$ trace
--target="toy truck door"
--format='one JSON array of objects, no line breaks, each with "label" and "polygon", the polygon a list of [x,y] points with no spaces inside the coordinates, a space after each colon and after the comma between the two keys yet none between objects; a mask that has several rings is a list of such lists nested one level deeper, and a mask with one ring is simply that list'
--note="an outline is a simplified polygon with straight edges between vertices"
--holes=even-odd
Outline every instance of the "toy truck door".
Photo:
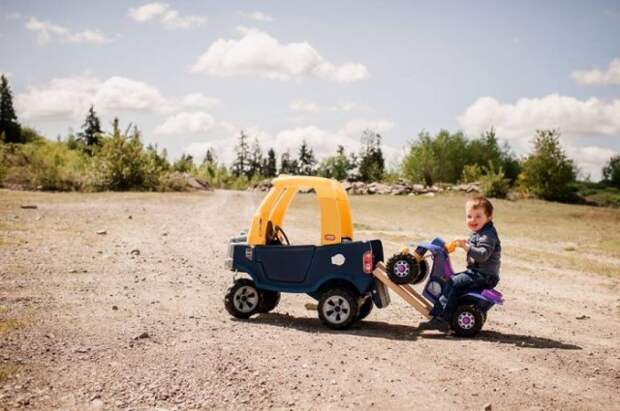
[{"label": "toy truck door", "polygon": [[255,246],[255,257],[257,262],[262,264],[265,275],[269,281],[292,283],[303,283],[305,279],[313,258],[315,250],[315,246]]}]

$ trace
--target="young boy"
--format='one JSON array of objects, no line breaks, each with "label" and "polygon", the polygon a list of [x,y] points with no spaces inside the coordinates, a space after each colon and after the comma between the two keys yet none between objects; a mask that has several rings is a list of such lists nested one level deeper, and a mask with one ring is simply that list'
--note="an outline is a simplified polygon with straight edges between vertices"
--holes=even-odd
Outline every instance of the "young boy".
[{"label": "young boy", "polygon": [[448,325],[445,321],[449,322],[455,309],[459,297],[474,289],[487,288],[493,288],[498,284],[501,255],[501,243],[492,221],[493,213],[493,206],[487,198],[479,196],[469,199],[466,203],[466,225],[473,232],[468,239],[461,238],[455,239],[456,245],[467,252],[467,270],[455,275],[449,280],[432,312],[433,318],[428,324],[432,327],[447,330]]}]

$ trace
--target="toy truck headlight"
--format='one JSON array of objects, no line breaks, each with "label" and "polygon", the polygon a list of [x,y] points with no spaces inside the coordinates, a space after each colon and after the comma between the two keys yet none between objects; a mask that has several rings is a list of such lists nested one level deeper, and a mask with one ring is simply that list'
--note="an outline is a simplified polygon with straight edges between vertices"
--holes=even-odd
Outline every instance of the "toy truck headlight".
[{"label": "toy truck headlight", "polygon": [[363,254],[363,271],[368,274],[372,272],[373,268],[373,255],[371,250],[367,251]]}]

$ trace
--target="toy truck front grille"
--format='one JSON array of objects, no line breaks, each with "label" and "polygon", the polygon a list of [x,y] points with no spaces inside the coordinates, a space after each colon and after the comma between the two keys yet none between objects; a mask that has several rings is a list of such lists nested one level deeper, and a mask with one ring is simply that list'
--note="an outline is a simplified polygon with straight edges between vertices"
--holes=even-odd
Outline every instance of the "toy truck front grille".
[{"label": "toy truck front grille", "polygon": [[233,257],[234,249],[235,245],[247,244],[247,232],[242,231],[238,236],[234,237],[229,240],[227,255],[225,261],[225,267],[230,270],[232,270],[233,264]]}]

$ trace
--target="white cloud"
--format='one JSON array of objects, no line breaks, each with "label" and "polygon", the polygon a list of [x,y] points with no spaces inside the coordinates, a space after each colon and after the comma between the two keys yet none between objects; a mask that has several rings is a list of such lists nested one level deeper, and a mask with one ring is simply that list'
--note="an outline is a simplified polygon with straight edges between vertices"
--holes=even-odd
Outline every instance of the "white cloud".
[{"label": "white cloud", "polygon": [[229,40],[219,39],[212,43],[204,54],[199,57],[195,64],[191,66],[191,71],[195,73],[205,73],[216,76],[233,76],[254,75],[270,79],[287,80],[294,78],[311,77],[343,83],[360,80],[368,77],[368,71],[364,65],[356,63],[345,63],[338,66],[328,61],[323,57],[308,43],[296,43],[282,44],[275,38],[260,30],[240,28],[242,38]]},{"label": "white cloud", "polygon": [[77,76],[71,77],[54,79],[43,85],[29,87],[26,92],[16,95],[16,106],[19,116],[28,119],[42,118],[75,120],[83,117],[92,103],[98,112],[123,111],[139,111],[168,113],[185,110],[209,109],[221,103],[218,99],[206,96],[200,93],[192,93],[184,96],[167,98],[163,96],[157,88],[146,83],[122,77],[111,77],[103,81],[95,77],[89,76]]},{"label": "white cloud", "polygon": [[364,109],[356,103],[352,102],[342,102],[335,105],[329,106],[322,106],[316,103],[302,100],[296,100],[291,103],[290,108],[293,111],[298,112],[315,113],[323,111],[340,112],[348,112],[356,110]]},{"label": "white cloud", "polygon": [[568,156],[573,159],[584,175],[584,177],[589,174],[594,181],[600,180],[602,168],[609,160],[613,156],[619,154],[614,150],[607,148],[595,146],[577,147],[568,146],[566,149]]},{"label": "white cloud", "polygon": [[178,104],[183,108],[192,109],[211,109],[218,106],[222,104],[220,100],[216,98],[207,96],[200,93],[191,93],[186,95],[181,98]]},{"label": "white cloud", "polygon": [[470,106],[457,118],[460,125],[468,135],[477,135],[493,126],[500,138],[511,140],[518,145],[525,148],[537,129],[559,128],[564,137],[620,136],[620,99],[605,101],[594,98],[581,100],[571,97],[554,94],[539,98],[523,98],[518,100],[513,104],[504,104],[491,97],[484,97],[480,98]]},{"label": "white cloud", "polygon": [[250,13],[245,14],[245,16],[251,19],[262,22],[270,22],[274,21],[273,17],[267,14],[263,13],[259,11],[255,11]]},{"label": "white cloud", "polygon": [[145,22],[160,16],[170,7],[166,4],[156,2],[152,3],[145,4],[137,8],[131,8],[128,13],[131,18],[138,22]]},{"label": "white cloud", "polygon": [[102,81],[95,77],[87,75],[53,79],[44,85],[29,87],[26,92],[16,95],[16,106],[20,116],[29,119],[43,118],[54,119],[66,119],[73,120],[82,118],[92,103],[96,110],[103,113],[114,111],[135,111],[169,113],[210,109],[220,105],[221,101],[216,98],[207,96],[201,93],[192,93],[178,97],[164,97],[157,88],[146,83],[122,77],[115,76]]},{"label": "white cloud", "polygon": [[74,32],[64,26],[56,25],[46,21],[42,21],[32,16],[27,22],[25,26],[28,30],[35,32],[37,35],[37,42],[41,45],[45,45],[55,38],[62,42],[73,43],[98,44],[105,44],[111,42],[112,40],[100,31],[88,29],[78,32]]},{"label": "white cloud", "polygon": [[137,8],[131,8],[127,14],[135,21],[141,23],[153,20],[157,20],[167,29],[189,29],[203,25],[206,21],[206,17],[194,15],[181,15],[177,10],[171,9],[167,3],[154,2],[145,4]]},{"label": "white cloud", "polygon": [[175,134],[179,135],[184,134],[203,134],[209,131],[214,126],[215,122],[214,118],[209,114],[205,112],[181,112],[169,117],[159,126],[155,128],[155,133],[160,134],[166,134],[170,135]]},{"label": "white cloud", "polygon": [[585,71],[574,71],[572,74],[573,79],[579,84],[588,85],[620,85],[620,58],[616,58],[610,62],[608,68],[605,70],[594,69]]}]

